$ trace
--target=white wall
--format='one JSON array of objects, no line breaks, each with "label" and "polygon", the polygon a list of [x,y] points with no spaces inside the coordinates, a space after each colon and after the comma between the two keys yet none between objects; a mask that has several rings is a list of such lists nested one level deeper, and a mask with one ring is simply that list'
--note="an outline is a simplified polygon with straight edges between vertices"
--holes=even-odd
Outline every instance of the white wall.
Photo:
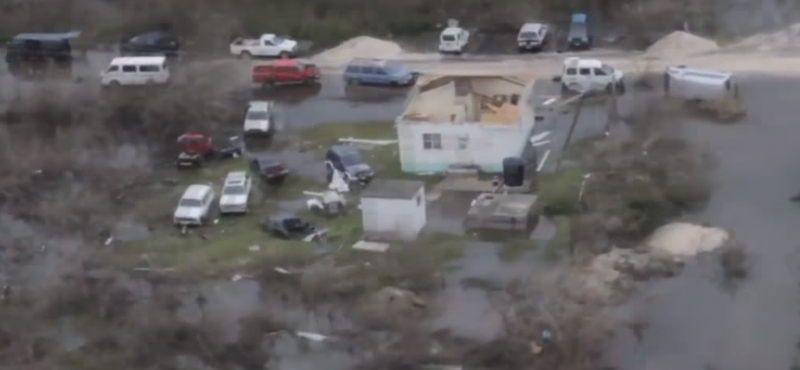
[{"label": "white wall", "polygon": [[[399,151],[402,171],[412,173],[436,173],[445,172],[450,164],[470,164],[479,166],[483,170],[489,172],[501,172],[503,158],[521,155],[526,145],[535,124],[534,113],[529,100],[533,83],[525,88],[520,99],[520,123],[506,125],[470,123],[458,124],[447,122],[436,123],[398,120],[396,127],[399,144]],[[442,140],[442,150],[424,149],[423,135],[428,133],[441,134]],[[468,136],[468,150],[459,150],[459,136]]]},{"label": "white wall", "polygon": [[369,239],[386,240],[415,240],[426,224],[426,203],[422,187],[413,199],[361,198],[362,221],[365,237]]}]

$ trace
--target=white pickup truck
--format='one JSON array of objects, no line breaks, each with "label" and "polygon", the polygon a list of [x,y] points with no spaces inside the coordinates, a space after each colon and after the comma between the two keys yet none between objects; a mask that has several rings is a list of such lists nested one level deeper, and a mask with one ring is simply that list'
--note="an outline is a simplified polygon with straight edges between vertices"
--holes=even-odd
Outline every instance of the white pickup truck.
[{"label": "white pickup truck", "polygon": [[239,38],[233,41],[230,45],[230,53],[241,58],[262,57],[273,57],[288,58],[297,56],[298,44],[296,41],[276,36],[275,34],[263,34],[257,39],[245,39]]}]

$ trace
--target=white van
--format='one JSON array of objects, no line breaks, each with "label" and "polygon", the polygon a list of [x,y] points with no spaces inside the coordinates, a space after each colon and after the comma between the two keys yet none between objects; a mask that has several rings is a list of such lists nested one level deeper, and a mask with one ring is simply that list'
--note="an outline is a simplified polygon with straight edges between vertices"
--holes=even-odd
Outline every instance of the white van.
[{"label": "white van", "polygon": [[102,86],[141,85],[149,85],[164,84],[168,83],[171,77],[169,68],[167,64],[167,60],[165,56],[143,56],[139,57],[122,57],[114,58],[107,69],[101,73],[101,82]]},{"label": "white van", "polygon": [[570,91],[578,93],[583,93],[605,91],[610,93],[615,92],[619,94],[624,94],[625,89],[623,72],[597,59],[589,59],[574,57],[569,57],[564,60],[561,75],[562,93],[566,93]]},{"label": "white van", "polygon": [[452,19],[448,21],[448,26],[440,34],[439,50],[441,54],[446,54],[450,53],[458,55],[463,54],[469,41],[470,32],[458,26],[458,21]]},{"label": "white van", "polygon": [[664,90],[667,95],[681,99],[690,100],[717,100],[725,98],[738,98],[738,85],[734,75],[731,73],[690,68],[683,66],[671,67],[667,68],[664,74]]}]

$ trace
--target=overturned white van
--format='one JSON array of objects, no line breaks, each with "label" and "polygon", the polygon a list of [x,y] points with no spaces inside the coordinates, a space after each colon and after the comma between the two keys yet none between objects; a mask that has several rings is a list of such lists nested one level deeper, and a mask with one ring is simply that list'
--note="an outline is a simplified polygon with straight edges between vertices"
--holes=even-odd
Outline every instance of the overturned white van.
[{"label": "overturned white van", "polygon": [[680,99],[691,100],[719,100],[729,98],[738,99],[738,85],[735,76],[731,73],[691,68],[681,65],[682,66],[668,67],[664,74],[664,90],[666,95]]}]

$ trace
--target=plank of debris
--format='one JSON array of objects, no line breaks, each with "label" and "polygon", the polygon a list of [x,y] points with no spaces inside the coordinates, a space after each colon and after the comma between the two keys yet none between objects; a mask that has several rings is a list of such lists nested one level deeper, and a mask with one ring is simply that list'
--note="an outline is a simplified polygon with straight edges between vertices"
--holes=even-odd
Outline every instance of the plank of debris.
[{"label": "plank of debris", "polygon": [[353,249],[360,250],[383,253],[387,251],[390,246],[388,243],[373,242],[363,241],[363,240],[355,243],[352,247]]}]

